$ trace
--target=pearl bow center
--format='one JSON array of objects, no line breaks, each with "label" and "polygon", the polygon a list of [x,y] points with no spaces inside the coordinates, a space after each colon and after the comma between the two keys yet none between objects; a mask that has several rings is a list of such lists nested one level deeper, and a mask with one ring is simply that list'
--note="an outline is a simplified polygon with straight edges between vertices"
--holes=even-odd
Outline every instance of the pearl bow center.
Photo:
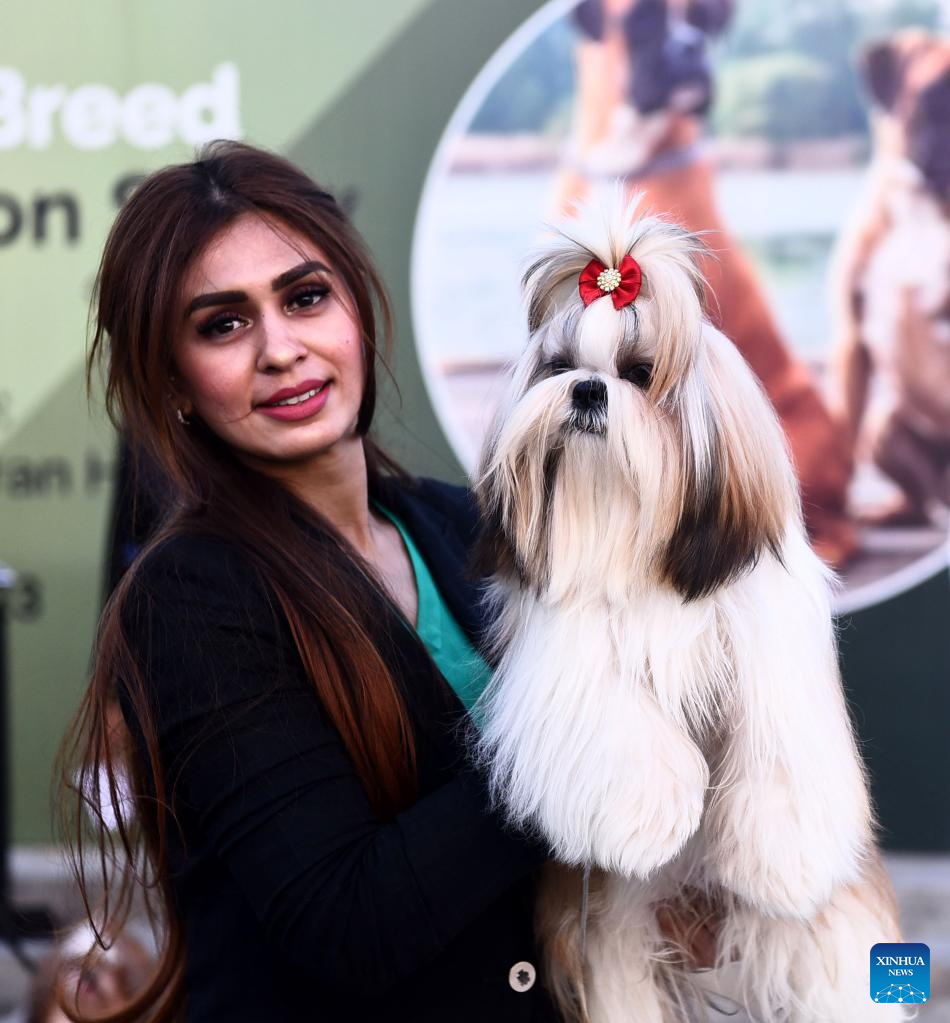
[{"label": "pearl bow center", "polygon": [[620,286],[622,280],[620,271],[615,268],[605,268],[597,277],[596,283],[599,289],[606,293],[610,293]]}]

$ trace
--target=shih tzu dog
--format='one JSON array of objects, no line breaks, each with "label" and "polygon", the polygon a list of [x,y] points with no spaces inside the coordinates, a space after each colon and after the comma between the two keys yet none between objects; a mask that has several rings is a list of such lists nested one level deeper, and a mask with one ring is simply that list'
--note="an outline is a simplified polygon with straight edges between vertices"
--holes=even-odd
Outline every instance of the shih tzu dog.
[{"label": "shih tzu dog", "polygon": [[[704,317],[697,239],[672,223],[636,214],[617,198],[601,223],[581,221],[548,245],[524,276],[531,335],[485,443],[475,485],[484,521],[480,555],[493,573],[487,594],[496,624],[491,639],[497,671],[479,706],[482,752],[496,793],[512,819],[545,835],[562,867],[551,869],[543,886],[538,921],[550,984],[566,1017],[598,1023],[670,1023],[697,1018],[712,993],[726,993],[762,1023],[848,1023],[903,1019],[903,1005],[874,1005],[869,996],[869,952],[875,942],[899,940],[896,909],[872,842],[872,810],[838,675],[827,571],[806,542],[795,478],[778,422],[742,357]],[[657,925],[655,905],[693,888],[719,906],[717,969],[698,976],[676,965]],[[593,868],[589,892],[581,892],[582,868]]]}]

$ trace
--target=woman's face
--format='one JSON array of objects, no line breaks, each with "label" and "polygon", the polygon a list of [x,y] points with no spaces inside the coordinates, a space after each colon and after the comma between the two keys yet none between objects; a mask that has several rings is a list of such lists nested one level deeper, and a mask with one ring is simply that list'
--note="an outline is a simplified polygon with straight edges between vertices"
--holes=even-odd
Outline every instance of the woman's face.
[{"label": "woman's face", "polygon": [[198,417],[245,461],[263,470],[279,472],[293,464],[304,465],[362,443],[354,431],[363,395],[365,374],[360,327],[352,312],[349,293],[321,250],[303,236],[271,220],[249,214],[240,217],[207,246],[184,280],[181,324],[173,343],[173,399],[187,418]]}]

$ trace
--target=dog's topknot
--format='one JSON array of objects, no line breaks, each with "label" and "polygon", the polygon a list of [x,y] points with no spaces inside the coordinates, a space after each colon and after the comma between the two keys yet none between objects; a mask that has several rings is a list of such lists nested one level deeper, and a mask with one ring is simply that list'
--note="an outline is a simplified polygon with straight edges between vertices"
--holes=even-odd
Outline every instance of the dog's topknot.
[{"label": "dog's topknot", "polygon": [[652,211],[641,211],[644,196],[638,192],[628,199],[619,183],[602,200],[577,206],[574,218],[551,229],[552,233],[531,259],[522,281],[527,305],[529,331],[534,334],[563,304],[577,298],[577,283],[581,273],[593,257],[608,267],[618,267],[626,254],[633,255],[643,270],[643,299],[655,297],[658,281],[672,270],[686,275],[702,308],[706,287],[697,258],[706,251],[700,237]]}]

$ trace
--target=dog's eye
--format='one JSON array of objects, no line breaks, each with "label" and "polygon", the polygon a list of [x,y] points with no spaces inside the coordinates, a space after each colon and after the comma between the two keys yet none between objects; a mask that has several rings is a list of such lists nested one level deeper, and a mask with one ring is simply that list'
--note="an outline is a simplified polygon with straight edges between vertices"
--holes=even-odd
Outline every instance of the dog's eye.
[{"label": "dog's eye", "polygon": [[562,360],[553,360],[548,363],[547,367],[551,374],[554,375],[571,371],[574,367],[566,361]]},{"label": "dog's eye", "polygon": [[639,364],[623,372],[621,376],[638,387],[644,389],[648,387],[652,378],[652,366],[649,364]]}]

